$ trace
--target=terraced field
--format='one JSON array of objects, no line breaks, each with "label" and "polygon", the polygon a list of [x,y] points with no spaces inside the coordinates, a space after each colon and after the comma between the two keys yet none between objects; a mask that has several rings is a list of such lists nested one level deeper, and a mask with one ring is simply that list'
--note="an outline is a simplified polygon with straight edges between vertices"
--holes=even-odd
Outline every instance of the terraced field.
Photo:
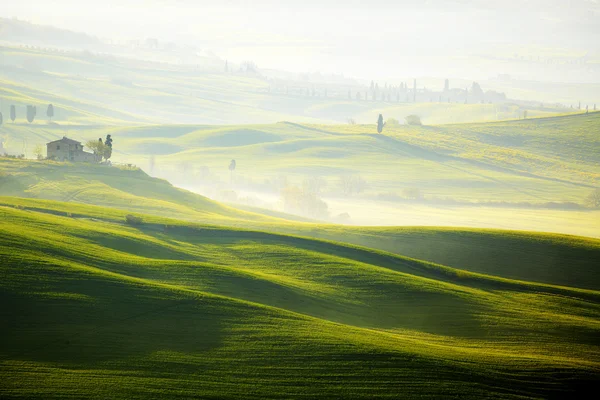
[{"label": "terraced field", "polygon": [[[349,244],[258,231],[198,225],[144,215],[142,225],[123,224],[124,211],[99,207],[6,197],[0,207],[0,258],[2,307],[0,314],[4,326],[0,348],[0,396],[4,398],[171,398],[175,397],[296,398],[340,397],[355,398],[414,398],[428,396],[455,398],[543,398],[572,396],[597,385],[600,375],[599,333],[600,294],[594,266],[600,261],[600,241],[572,237],[494,232],[447,232],[441,230],[395,233],[398,246],[409,245],[411,235],[430,235],[448,243],[462,235],[464,245],[496,242],[498,253],[477,254],[468,268],[451,267]],[[559,273],[567,262],[572,286],[541,283],[544,267]],[[501,255],[531,246],[538,247],[529,257],[503,261]],[[454,265],[466,261],[467,252],[449,258]],[[540,255],[558,254],[554,265]],[[515,272],[532,265],[540,267],[519,275]],[[489,267],[471,273],[477,263]]]}]

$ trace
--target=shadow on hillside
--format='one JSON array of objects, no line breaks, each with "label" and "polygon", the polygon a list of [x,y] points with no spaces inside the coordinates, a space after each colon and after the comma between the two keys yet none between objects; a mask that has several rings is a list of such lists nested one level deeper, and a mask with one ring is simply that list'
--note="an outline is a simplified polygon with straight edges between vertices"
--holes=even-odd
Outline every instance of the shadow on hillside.
[{"label": "shadow on hillside", "polygon": [[[207,245],[217,248],[232,267],[239,267],[241,275],[222,271],[216,272],[209,276],[199,267],[194,276],[186,275],[188,285],[195,281],[210,285],[210,292],[277,307],[328,320],[357,326],[388,329],[399,328],[421,331],[434,334],[468,337],[484,337],[486,333],[476,315],[486,311],[486,306],[476,300],[466,298],[460,294],[429,287],[419,287],[411,277],[400,278],[391,271],[398,271],[417,276],[423,276],[438,280],[451,280],[452,277],[438,271],[429,271],[415,262],[410,262],[392,256],[355,248],[307,239],[254,232],[211,229],[191,229],[187,227],[167,227],[168,237],[202,247]],[[310,286],[312,282],[329,287],[335,287],[336,291],[327,295],[298,287],[273,282],[266,278],[254,278],[244,275],[246,270],[266,263],[275,267],[283,276],[291,275]],[[164,236],[159,227],[146,226],[141,231],[163,241]],[[174,269],[166,268],[162,277],[158,275],[151,277],[158,280],[176,279],[178,272]],[[308,278],[287,269],[305,265],[315,275]],[[368,269],[363,272],[356,262],[383,268],[379,272]],[[296,250],[304,250],[320,254],[314,255],[309,253],[297,254]],[[343,258],[331,262],[331,256]],[[272,245],[283,246],[273,250]]]},{"label": "shadow on hillside", "polygon": [[[0,354],[5,358],[79,365],[97,365],[105,362],[144,357],[159,351],[190,353],[201,353],[220,346],[222,339],[222,330],[225,320],[243,318],[241,306],[236,308],[213,299],[178,294],[169,290],[77,272],[66,268],[55,269],[51,266],[36,266],[32,263],[23,263],[21,275],[13,278],[29,281],[29,291],[25,293],[7,292],[0,293],[0,302],[5,305],[0,312],[4,327],[0,332]],[[31,281],[36,274],[50,278],[40,282]]]}]

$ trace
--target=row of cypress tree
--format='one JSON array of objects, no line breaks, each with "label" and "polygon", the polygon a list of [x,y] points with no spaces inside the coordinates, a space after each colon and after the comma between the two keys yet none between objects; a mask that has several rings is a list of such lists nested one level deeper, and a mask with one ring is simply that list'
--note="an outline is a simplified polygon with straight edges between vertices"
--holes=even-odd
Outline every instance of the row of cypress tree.
[{"label": "row of cypress tree", "polygon": [[[33,105],[26,105],[26,118],[29,123],[33,122],[37,114],[37,107]],[[48,104],[46,113],[47,117],[51,120],[54,116],[54,108],[53,104]],[[16,106],[11,104],[10,109],[10,118],[13,123],[16,119],[17,115],[16,114]],[[3,122],[3,115],[0,111],[0,126]]]}]

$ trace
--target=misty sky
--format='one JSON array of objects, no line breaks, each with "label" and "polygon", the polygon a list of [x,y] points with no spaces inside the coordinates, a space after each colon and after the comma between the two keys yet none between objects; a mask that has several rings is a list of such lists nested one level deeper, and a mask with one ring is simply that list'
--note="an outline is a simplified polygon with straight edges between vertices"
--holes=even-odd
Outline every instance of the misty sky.
[{"label": "misty sky", "polygon": [[[494,2],[481,0],[427,1],[367,1],[349,0],[343,1],[321,0],[285,1],[264,0],[246,1],[238,0],[206,1],[176,0],[128,0],[80,1],[64,0],[46,1],[30,0],[26,2],[6,2],[0,11],[1,15],[88,33],[105,38],[118,39],[141,39],[149,37],[180,43],[194,43],[199,47],[235,61],[252,60],[262,67],[299,71],[320,71],[367,77],[376,71],[379,76],[435,74],[441,62],[447,63],[446,69],[455,75],[465,68],[464,58],[476,55],[511,54],[548,55],[567,51],[576,56],[600,54],[600,0],[570,0],[557,1],[527,0]],[[499,66],[470,65],[469,74],[484,77],[503,72]]]}]

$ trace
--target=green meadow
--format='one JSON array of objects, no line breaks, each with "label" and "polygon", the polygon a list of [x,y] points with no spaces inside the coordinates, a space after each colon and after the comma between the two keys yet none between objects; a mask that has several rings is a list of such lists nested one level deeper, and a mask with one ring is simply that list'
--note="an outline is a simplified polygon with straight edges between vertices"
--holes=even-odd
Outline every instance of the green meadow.
[{"label": "green meadow", "polygon": [[[471,243],[480,253],[454,252],[446,258],[449,263],[471,265],[464,269],[427,261],[336,241],[190,223],[142,215],[140,225],[125,224],[124,212],[94,206],[7,197],[0,205],[2,270],[2,318],[6,323],[0,347],[0,393],[3,398],[169,398],[175,397],[298,398],[333,397],[362,398],[465,397],[540,398],[572,396],[596,385],[600,370],[598,347],[600,292],[595,269],[600,258],[600,241],[567,236],[510,233],[499,231],[457,231],[438,229],[380,231],[379,235],[397,234],[395,241],[407,245],[410,240],[431,245],[437,241]],[[337,228],[340,240],[354,228]],[[484,243],[493,244],[499,253],[486,251]],[[513,259],[499,258],[501,252],[513,254]]]},{"label": "green meadow", "polygon": [[[44,162],[0,160],[0,170],[21,183],[21,189],[10,189],[16,195],[111,206],[126,206],[134,210],[193,220],[206,211],[190,209],[190,195],[170,187],[164,192],[157,188],[171,186],[163,181],[153,180],[140,171],[120,172],[131,164],[175,185],[248,210],[277,217],[283,209],[277,202],[285,185],[299,187],[319,181],[318,195],[328,204],[329,221],[338,222],[336,215],[349,214],[347,223],[357,225],[393,225],[462,226],[552,232],[598,237],[600,233],[600,215],[586,206],[586,198],[599,186],[600,172],[600,112],[592,113],[496,122],[425,126],[386,125],[382,134],[377,134],[374,125],[324,125],[286,122],[250,125],[140,125],[136,126],[35,124],[5,123],[1,129],[5,148],[14,154],[23,153],[31,157],[36,146],[65,136],[84,142],[111,134],[116,142],[112,160],[121,166],[116,170]],[[341,183],[348,177],[363,182],[355,192],[346,192]],[[174,196],[189,196],[182,204],[172,205]],[[233,174],[226,168],[232,158],[236,160],[237,168]],[[156,198],[171,204],[151,204]],[[122,175],[110,180],[116,171]]]}]

